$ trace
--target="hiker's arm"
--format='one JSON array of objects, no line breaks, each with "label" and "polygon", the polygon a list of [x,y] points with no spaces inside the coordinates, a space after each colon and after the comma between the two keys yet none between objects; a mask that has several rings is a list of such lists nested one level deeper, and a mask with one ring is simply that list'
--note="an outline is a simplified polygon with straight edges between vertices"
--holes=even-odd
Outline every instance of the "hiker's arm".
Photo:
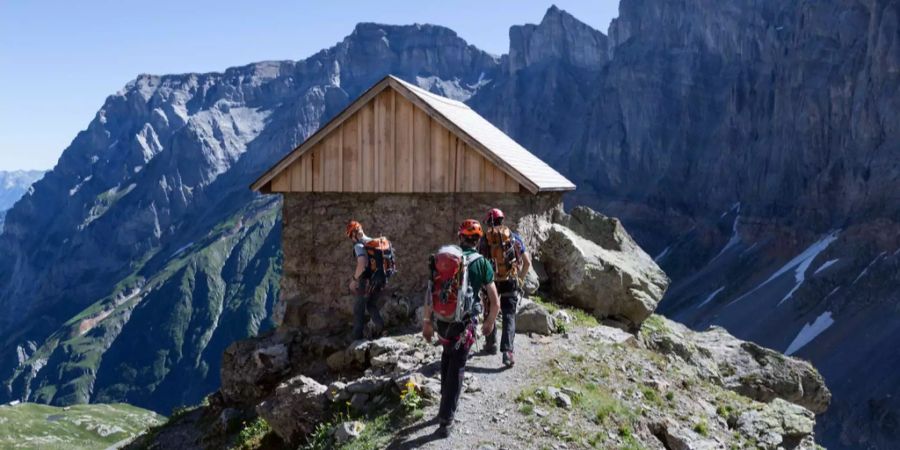
[{"label": "hiker's arm", "polygon": [[530,269],[532,264],[530,253],[526,252],[521,254],[522,258],[521,279],[523,281],[525,280]]},{"label": "hiker's arm", "polygon": [[500,309],[500,300],[496,286],[494,282],[492,282],[485,285],[485,290],[487,293],[488,299],[491,305],[488,311],[488,316],[483,324],[482,331],[483,335],[489,335],[493,329]]},{"label": "hiker's arm", "polygon": [[432,306],[430,303],[430,295],[426,300],[424,307],[423,314],[423,327],[422,331],[423,335],[427,342],[431,342],[433,334],[433,326],[431,321],[432,313]]},{"label": "hiker's arm", "polygon": [[359,285],[359,281],[366,268],[369,259],[365,256],[358,256],[357,259],[356,266],[353,277],[350,282],[349,286],[351,290],[356,290]]}]

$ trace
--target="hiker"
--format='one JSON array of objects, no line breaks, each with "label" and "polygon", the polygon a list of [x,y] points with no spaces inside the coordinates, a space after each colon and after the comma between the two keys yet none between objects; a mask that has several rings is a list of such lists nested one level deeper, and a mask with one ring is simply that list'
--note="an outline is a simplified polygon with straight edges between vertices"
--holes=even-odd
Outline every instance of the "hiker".
[{"label": "hiker", "polygon": [[[479,246],[479,250],[492,264],[495,274],[494,278],[500,298],[500,315],[503,328],[499,351],[502,352],[502,363],[507,367],[512,367],[515,363],[514,355],[515,319],[519,296],[524,287],[525,278],[531,266],[531,260],[521,236],[503,225],[504,213],[499,209],[494,208],[488,211],[485,223],[484,237]],[[496,328],[490,335],[486,335],[485,354],[497,354],[496,336]]]},{"label": "hiker", "polygon": [[389,241],[383,237],[374,239],[365,235],[362,225],[354,220],[349,222],[346,231],[347,236],[353,241],[353,253],[356,263],[353,276],[349,283],[349,288],[356,296],[354,307],[354,319],[352,335],[353,340],[363,340],[367,309],[375,326],[375,335],[381,334],[384,326],[384,322],[380,314],[377,304],[378,299],[388,279],[395,271],[393,250]]},{"label": "hiker", "polygon": [[493,331],[499,305],[499,298],[493,280],[494,275],[491,264],[475,249],[483,234],[480,223],[471,219],[463,222],[458,232],[459,246],[450,245],[442,247],[430,259],[431,278],[426,296],[423,323],[423,337],[430,343],[435,330],[443,347],[441,358],[441,398],[438,416],[439,425],[437,435],[445,439],[452,432],[454,418],[463,384],[465,368],[469,350],[475,341],[476,328],[482,307],[477,295],[484,287],[490,304],[489,309],[492,313],[488,314],[482,326],[482,333],[487,336]]}]

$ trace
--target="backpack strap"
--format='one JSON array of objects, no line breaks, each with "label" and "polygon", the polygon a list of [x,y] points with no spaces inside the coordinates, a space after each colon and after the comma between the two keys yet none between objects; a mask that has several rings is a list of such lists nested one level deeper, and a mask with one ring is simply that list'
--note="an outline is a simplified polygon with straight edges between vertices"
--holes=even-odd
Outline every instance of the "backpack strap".
[{"label": "backpack strap", "polygon": [[479,253],[480,252],[474,252],[469,255],[464,257],[465,264],[468,269],[469,264],[470,265],[484,256]]}]

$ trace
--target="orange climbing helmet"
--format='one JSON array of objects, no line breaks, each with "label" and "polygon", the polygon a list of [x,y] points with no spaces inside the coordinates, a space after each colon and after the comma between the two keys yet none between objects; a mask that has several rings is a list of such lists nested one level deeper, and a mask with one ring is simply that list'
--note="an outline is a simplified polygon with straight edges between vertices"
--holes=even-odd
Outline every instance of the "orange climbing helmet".
[{"label": "orange climbing helmet", "polygon": [[361,223],[358,222],[358,221],[352,220],[348,223],[346,230],[346,233],[348,237],[348,238],[352,238],[356,232],[358,232],[362,227]]},{"label": "orange climbing helmet", "polygon": [[459,236],[470,237],[483,237],[483,232],[481,224],[477,220],[471,219],[466,219],[461,225],[459,229]]}]

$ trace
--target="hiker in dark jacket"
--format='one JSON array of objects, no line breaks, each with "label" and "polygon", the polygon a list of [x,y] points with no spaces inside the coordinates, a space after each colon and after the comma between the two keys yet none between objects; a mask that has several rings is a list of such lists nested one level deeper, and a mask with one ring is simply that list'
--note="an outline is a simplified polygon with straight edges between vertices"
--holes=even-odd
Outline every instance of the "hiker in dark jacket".
[{"label": "hiker in dark jacket", "polygon": [[[514,354],[515,320],[519,296],[524,287],[524,280],[531,266],[531,258],[520,235],[503,225],[504,213],[499,209],[494,208],[488,211],[485,221],[485,235],[479,245],[479,252],[492,263],[495,274],[495,281],[500,299],[500,316],[503,329],[500,345],[503,365],[511,368],[515,363]],[[485,354],[497,354],[496,328],[490,335],[486,335]]]},{"label": "hiker in dark jacket", "polygon": [[[453,282],[442,283],[433,262],[431,286],[425,302],[423,325],[423,336],[430,343],[435,330],[443,347],[441,359],[441,398],[438,416],[439,426],[437,435],[444,438],[450,436],[463,384],[465,368],[469,350],[475,339],[475,328],[479,319],[481,306],[477,294],[484,288],[487,293],[490,312],[482,326],[482,334],[489,335],[493,330],[499,308],[499,298],[493,281],[494,273],[490,263],[477,252],[476,247],[483,234],[481,226],[476,220],[465,220],[459,230],[459,247],[449,248],[448,253],[456,251],[459,258],[451,261],[462,261],[465,273],[458,273],[448,280],[465,280],[468,286],[461,286],[451,293]],[[457,300],[449,308],[456,309],[456,319],[446,320],[447,303],[435,304],[435,302],[451,297]]]},{"label": "hiker in dark jacket", "polygon": [[383,275],[379,275],[370,270],[369,257],[365,245],[373,240],[366,236],[361,223],[352,220],[347,227],[346,234],[353,242],[353,252],[356,263],[354,273],[349,283],[349,288],[356,296],[354,307],[354,319],[352,337],[356,341],[364,338],[363,332],[366,320],[367,309],[376,328],[376,334],[382,331],[384,323],[377,306],[378,299],[386,281]]}]

